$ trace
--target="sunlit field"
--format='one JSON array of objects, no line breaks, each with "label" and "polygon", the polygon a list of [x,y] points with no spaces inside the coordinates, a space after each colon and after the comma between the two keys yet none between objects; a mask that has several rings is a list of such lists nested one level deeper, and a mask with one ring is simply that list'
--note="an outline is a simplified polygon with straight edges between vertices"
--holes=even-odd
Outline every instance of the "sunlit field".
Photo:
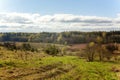
[{"label": "sunlit field", "polygon": [[[119,80],[120,78],[120,61],[111,61],[103,62],[97,61],[91,62],[87,62],[86,59],[83,59],[77,56],[70,56],[66,55],[58,56],[53,56],[45,54],[43,51],[38,52],[24,51],[19,51],[21,50],[16,51],[12,51],[7,49],[3,47],[0,47],[0,79],[3,80]],[[40,47],[40,44],[39,45]]]}]

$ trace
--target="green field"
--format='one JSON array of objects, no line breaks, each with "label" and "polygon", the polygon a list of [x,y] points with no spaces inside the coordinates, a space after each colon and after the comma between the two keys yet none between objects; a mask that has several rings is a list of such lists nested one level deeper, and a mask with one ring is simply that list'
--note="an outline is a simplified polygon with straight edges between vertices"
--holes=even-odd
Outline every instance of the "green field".
[{"label": "green field", "polygon": [[28,52],[28,54],[27,55],[23,54],[26,52],[22,51],[16,51],[18,52],[8,50],[5,48],[1,47],[0,54],[0,80],[119,80],[120,78],[120,72],[119,74],[120,68],[120,64],[119,60],[118,62],[111,61],[107,62],[100,62],[96,61],[92,62],[88,62],[84,59],[80,59],[79,57],[75,56],[51,56],[46,54],[42,52]]}]

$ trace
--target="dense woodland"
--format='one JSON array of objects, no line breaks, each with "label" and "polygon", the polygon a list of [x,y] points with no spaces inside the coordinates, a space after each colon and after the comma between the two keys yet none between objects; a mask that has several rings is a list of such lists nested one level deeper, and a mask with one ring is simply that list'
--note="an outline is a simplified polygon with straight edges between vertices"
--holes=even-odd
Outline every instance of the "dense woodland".
[{"label": "dense woodland", "polygon": [[76,32],[72,31],[74,32],[69,32],[53,33],[46,32],[36,33],[0,33],[0,41],[3,42],[7,41],[18,42],[36,42],[49,43],[53,43],[68,44],[74,44],[83,43],[87,43],[93,41],[95,41],[98,36],[103,38],[104,36],[104,42],[102,43],[110,43],[115,42],[120,43],[120,31],[103,32]]}]

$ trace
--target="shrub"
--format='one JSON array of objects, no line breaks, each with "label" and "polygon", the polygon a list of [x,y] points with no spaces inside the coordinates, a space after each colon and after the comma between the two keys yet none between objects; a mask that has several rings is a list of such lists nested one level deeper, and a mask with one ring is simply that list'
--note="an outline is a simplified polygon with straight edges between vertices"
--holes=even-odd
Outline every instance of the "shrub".
[{"label": "shrub", "polygon": [[113,44],[108,44],[110,45],[106,45],[106,49],[112,53],[113,51],[118,50],[118,46]]},{"label": "shrub", "polygon": [[29,43],[23,43],[21,49],[25,51],[29,51],[33,52],[37,51],[37,49],[32,47]]},{"label": "shrub", "polygon": [[0,67],[4,67],[5,66],[1,63],[0,62]]},{"label": "shrub", "polygon": [[10,50],[12,50],[12,51],[17,49],[16,44],[13,42],[5,42],[3,45],[4,47]]},{"label": "shrub", "polygon": [[44,52],[50,55],[57,55],[60,51],[58,47],[54,45],[47,45],[45,49],[44,48]]},{"label": "shrub", "polygon": [[22,45],[22,49],[25,51],[30,51],[31,49],[31,45],[27,43],[23,43]]}]

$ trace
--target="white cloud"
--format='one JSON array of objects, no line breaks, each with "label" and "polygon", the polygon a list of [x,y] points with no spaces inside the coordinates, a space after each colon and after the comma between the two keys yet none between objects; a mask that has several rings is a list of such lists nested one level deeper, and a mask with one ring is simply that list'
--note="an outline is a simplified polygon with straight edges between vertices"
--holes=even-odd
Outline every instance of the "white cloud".
[{"label": "white cloud", "polygon": [[69,14],[61,14],[47,15],[43,15],[43,16],[39,14],[22,13],[0,13],[0,31],[3,32],[9,32],[7,31],[12,32],[37,32],[46,31],[53,32],[70,31],[90,31],[107,30],[107,31],[115,29],[118,30],[120,30],[120,15],[118,14],[119,15],[115,18],[104,17],[94,16],[85,16]]}]

